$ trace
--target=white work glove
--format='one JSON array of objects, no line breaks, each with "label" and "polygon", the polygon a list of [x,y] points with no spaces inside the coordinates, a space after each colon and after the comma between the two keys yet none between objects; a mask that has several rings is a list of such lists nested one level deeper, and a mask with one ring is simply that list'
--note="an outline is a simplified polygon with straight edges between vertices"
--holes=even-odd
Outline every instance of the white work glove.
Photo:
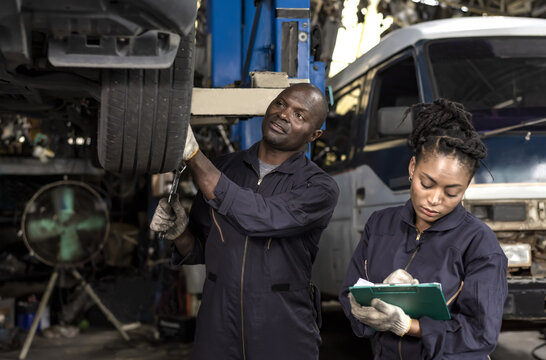
[{"label": "white work glove", "polygon": [[349,293],[349,298],[351,306],[351,313],[356,319],[378,331],[390,331],[399,336],[403,336],[409,331],[411,323],[411,318],[398,306],[388,304],[376,298],[372,299],[371,306],[360,306],[351,293]]},{"label": "white work glove", "polygon": [[410,274],[406,271],[402,269],[397,269],[388,276],[383,281],[384,284],[419,284],[419,283],[418,279],[414,279],[411,274]]},{"label": "white work glove", "polygon": [[199,146],[195,138],[194,134],[190,125],[188,124],[187,134],[185,146],[183,153],[182,159],[183,161],[187,161],[194,157],[198,150],[199,150]]},{"label": "white work glove", "polygon": [[177,196],[176,196],[172,202],[172,206],[168,203],[167,198],[162,198],[159,202],[150,224],[150,229],[156,232],[165,232],[165,238],[169,240],[173,240],[179,237],[185,230],[188,224],[188,218],[184,209]]}]

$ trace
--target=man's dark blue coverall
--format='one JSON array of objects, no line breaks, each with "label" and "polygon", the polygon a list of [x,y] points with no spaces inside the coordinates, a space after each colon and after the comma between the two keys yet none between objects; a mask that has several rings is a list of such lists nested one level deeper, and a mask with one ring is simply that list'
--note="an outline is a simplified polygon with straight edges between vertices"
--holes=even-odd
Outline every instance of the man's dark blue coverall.
[{"label": "man's dark blue coverall", "polygon": [[261,360],[318,359],[318,347],[321,341],[315,317],[310,285],[312,264],[317,253],[320,235],[328,224],[337,201],[339,191],[336,182],[302,153],[292,156],[272,172],[259,179],[258,143],[248,150],[223,156],[213,162],[222,173],[214,192],[215,198],[207,202],[199,192],[191,209],[189,227],[195,238],[193,251],[183,259],[175,251],[172,264],[194,264],[205,263],[207,275],[203,291],[202,303],[199,311],[192,359],[234,359]]},{"label": "man's dark blue coverall", "polygon": [[[373,213],[366,224],[362,238],[351,259],[340,296],[343,309],[356,335],[362,337],[373,337],[375,359],[473,359],[486,360],[495,347],[502,323],[503,307],[507,294],[507,259],[494,233],[487,225],[465,210],[461,204],[418,236],[414,223],[415,213],[410,199],[404,206],[389,208]],[[440,282],[444,296],[451,314],[452,320],[434,320],[425,316],[419,319],[422,338],[408,336],[400,337],[390,332],[376,332],[353,317],[348,297],[349,289],[360,277],[379,284],[395,269],[405,269],[421,283]]]}]

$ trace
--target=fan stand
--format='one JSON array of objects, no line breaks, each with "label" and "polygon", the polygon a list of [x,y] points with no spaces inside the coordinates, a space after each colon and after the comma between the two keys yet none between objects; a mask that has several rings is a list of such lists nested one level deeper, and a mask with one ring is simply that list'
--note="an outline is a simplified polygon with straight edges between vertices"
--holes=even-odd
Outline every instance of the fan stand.
[{"label": "fan stand", "polygon": [[[48,302],[60,272],[59,267],[56,267],[50,278],[45,292],[42,298],[30,328],[19,356],[19,360],[23,360],[26,358],[35,334],[41,317],[46,305]],[[105,306],[91,287],[89,283],[86,282],[78,271],[74,268],[71,270],[74,277],[79,280],[84,289],[104,314],[109,321],[114,325],[124,340],[129,341],[130,339],[122,325],[116,318],[114,314]]]}]

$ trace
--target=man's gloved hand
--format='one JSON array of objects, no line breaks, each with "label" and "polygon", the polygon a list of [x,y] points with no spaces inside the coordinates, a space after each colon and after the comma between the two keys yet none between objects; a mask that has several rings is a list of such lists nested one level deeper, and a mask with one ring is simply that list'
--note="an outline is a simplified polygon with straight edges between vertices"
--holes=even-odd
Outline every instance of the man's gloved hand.
[{"label": "man's gloved hand", "polygon": [[195,138],[194,134],[190,125],[188,124],[187,136],[182,158],[183,161],[187,161],[194,157],[198,150],[199,150],[199,146]]},{"label": "man's gloved hand", "polygon": [[173,240],[179,237],[185,230],[188,224],[188,218],[184,209],[177,196],[172,200],[172,206],[168,203],[167,198],[162,198],[159,202],[150,224],[150,229],[157,232],[165,232],[165,238],[169,240]]},{"label": "man's gloved hand", "polygon": [[397,269],[388,276],[383,281],[384,284],[419,284],[419,283],[418,279],[414,279],[411,274],[410,274],[406,271],[402,269]]},{"label": "man's gloved hand", "polygon": [[371,306],[362,306],[356,301],[351,293],[349,293],[349,298],[351,306],[351,312],[354,317],[361,322],[379,331],[390,331],[400,336],[404,335],[409,331],[411,324],[411,318],[398,306],[388,304],[376,298],[371,300]]}]

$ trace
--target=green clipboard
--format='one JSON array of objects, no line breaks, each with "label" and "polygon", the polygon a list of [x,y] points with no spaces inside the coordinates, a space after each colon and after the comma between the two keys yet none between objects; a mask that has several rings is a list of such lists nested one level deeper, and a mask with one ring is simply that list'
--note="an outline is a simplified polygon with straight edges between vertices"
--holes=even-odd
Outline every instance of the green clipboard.
[{"label": "green clipboard", "polygon": [[437,283],[415,284],[417,285],[403,284],[397,285],[379,284],[371,286],[354,286],[349,288],[358,303],[364,306],[370,306],[372,298],[378,298],[387,303],[398,306],[403,309],[406,314],[415,319],[425,316],[438,320],[449,320],[451,317],[441,288],[441,284]]}]

